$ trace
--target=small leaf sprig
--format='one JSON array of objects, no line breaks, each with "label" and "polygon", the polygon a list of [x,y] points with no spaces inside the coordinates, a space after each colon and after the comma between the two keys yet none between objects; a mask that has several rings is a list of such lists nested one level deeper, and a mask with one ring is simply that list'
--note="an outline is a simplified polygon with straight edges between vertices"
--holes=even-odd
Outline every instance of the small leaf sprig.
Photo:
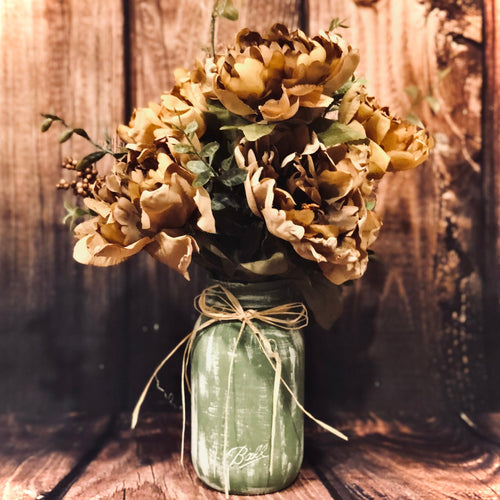
[{"label": "small leaf sprig", "polygon": [[332,32],[340,28],[343,29],[349,29],[349,25],[345,24],[347,21],[347,19],[342,19],[342,20],[338,17],[332,19],[329,26],[328,31]]},{"label": "small leaf sprig", "polygon": [[[53,114],[42,113],[44,120],[41,125],[41,132],[47,132],[54,123],[59,123],[65,128],[59,137],[59,143],[64,143],[71,139],[74,135],[80,136],[91,144],[97,149],[78,160],[68,157],[61,163],[61,168],[76,172],[75,179],[68,181],[62,177],[56,185],[56,188],[65,190],[72,189],[74,196],[83,198],[91,195],[91,189],[97,178],[98,174],[96,163],[107,155],[111,155],[117,161],[121,160],[126,156],[126,152],[122,151],[112,151],[111,138],[106,136],[106,146],[100,145],[91,138],[85,129],[73,127],[67,124],[63,118]],[[95,216],[96,212],[65,201],[64,206],[66,214],[62,220],[63,224],[68,224],[71,232],[73,231],[78,221],[90,216]]]},{"label": "small leaf sprig", "polygon": [[[180,126],[171,123],[169,124],[182,133],[186,139],[187,143],[178,143],[173,148],[176,153],[193,155],[196,159],[187,161],[185,165],[188,170],[196,176],[192,187],[205,187],[212,196],[212,209],[217,211],[229,207],[236,208],[237,204],[231,201],[231,197],[223,192],[227,188],[231,189],[244,183],[247,176],[247,170],[236,167],[234,159],[234,152],[230,147],[232,134],[236,130],[240,130],[250,140],[255,140],[269,133],[273,126],[264,125],[253,123],[240,119],[237,126],[221,125],[219,129],[224,137],[217,137],[217,139],[203,144],[201,149],[197,150],[193,142],[194,136],[198,128],[198,123],[193,120],[184,127],[180,121]],[[224,124],[224,118],[230,123],[234,123],[233,115],[226,110],[226,114],[217,115],[218,108],[214,106],[208,107]],[[222,159],[216,157],[220,150],[225,138],[228,144],[228,155],[222,152]],[[223,190],[214,188],[214,182],[221,186]]]},{"label": "small leaf sprig", "polygon": [[122,151],[116,152],[111,149],[111,140],[108,136],[105,147],[91,139],[85,129],[73,127],[66,123],[64,119],[56,115],[42,113],[42,115],[45,119],[41,125],[41,132],[47,132],[54,123],[58,122],[65,128],[59,137],[59,143],[63,143],[66,142],[74,136],[72,135],[78,135],[90,143],[97,150],[88,154],[79,160],[75,166],[75,170],[79,171],[83,171],[90,165],[94,164],[103,158],[104,156],[109,155],[119,161],[123,159],[127,152]]},{"label": "small leaf sprig", "polygon": [[409,98],[410,98],[411,104],[410,112],[404,118],[411,123],[423,127],[423,125],[415,110],[421,103],[426,102],[434,114],[438,114],[441,109],[441,104],[439,100],[435,95],[435,91],[444,79],[451,71],[451,67],[447,67],[437,73],[437,81],[430,88],[429,92],[425,94],[421,91],[419,87],[415,85],[409,85],[404,89]]},{"label": "small leaf sprig", "polygon": [[211,15],[210,25],[211,45],[211,49],[210,56],[213,57],[215,56],[215,34],[216,22],[217,18],[222,17],[232,21],[236,21],[239,17],[239,13],[237,9],[233,4],[232,0],[216,0],[213,7]]},{"label": "small leaf sprig", "polygon": [[187,169],[197,177],[193,182],[193,187],[201,187],[208,183],[211,178],[215,177],[216,173],[212,165],[216,153],[220,146],[218,142],[211,142],[203,145],[202,149],[198,151],[193,142],[195,133],[198,128],[198,124],[194,119],[182,129],[182,121],[180,126],[170,124],[176,129],[183,133],[189,144],[179,143],[174,146],[174,152],[181,154],[189,154],[194,155],[197,159],[188,161],[186,164]]}]

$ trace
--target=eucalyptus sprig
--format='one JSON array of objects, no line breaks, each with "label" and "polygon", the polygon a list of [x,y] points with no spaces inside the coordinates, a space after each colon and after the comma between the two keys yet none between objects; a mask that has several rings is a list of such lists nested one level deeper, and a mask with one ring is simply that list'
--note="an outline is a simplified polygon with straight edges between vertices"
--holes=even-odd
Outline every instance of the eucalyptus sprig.
[{"label": "eucalyptus sprig", "polygon": [[58,122],[65,128],[59,137],[59,143],[67,142],[73,135],[77,135],[88,141],[91,145],[97,149],[96,151],[90,153],[82,158],[77,164],[75,170],[82,171],[88,166],[97,162],[107,155],[110,155],[117,160],[122,160],[126,154],[122,151],[115,152],[111,148],[111,140],[108,136],[106,140],[106,147],[94,141],[83,128],[75,128],[66,123],[64,119],[56,115],[42,113],[42,115],[45,119],[41,126],[41,131],[45,132],[49,130],[53,123]]},{"label": "eucalyptus sprig", "polygon": [[182,122],[179,116],[181,126],[171,123],[170,126],[183,133],[189,144],[181,143],[175,144],[174,151],[180,154],[189,154],[193,155],[198,159],[188,161],[185,166],[190,172],[196,175],[193,185],[195,187],[201,187],[208,183],[210,179],[216,175],[215,171],[212,165],[214,157],[220,146],[217,142],[211,142],[204,145],[201,150],[197,150],[193,142],[194,135],[198,127],[198,123],[193,120],[184,127],[182,126]]},{"label": "eucalyptus sprig", "polygon": [[78,220],[88,216],[94,216],[98,214],[89,209],[85,209],[75,205],[70,204],[69,202],[65,201],[64,203],[64,207],[66,211],[66,214],[62,221],[64,225],[68,223],[71,233],[74,229]]},{"label": "eucalyptus sprig", "polygon": [[451,67],[448,67],[443,70],[437,72],[437,79],[435,83],[431,85],[427,94],[425,94],[415,85],[408,86],[404,89],[406,94],[410,97],[411,105],[410,112],[405,117],[406,120],[416,125],[424,127],[415,110],[422,102],[426,102],[434,114],[438,114],[441,108],[441,103],[435,95],[436,90],[443,80],[451,71]]},{"label": "eucalyptus sprig", "polygon": [[213,7],[212,11],[210,24],[211,46],[211,56],[214,57],[215,55],[215,35],[216,21],[218,17],[223,17],[229,20],[235,21],[239,18],[239,13],[237,9],[233,4],[232,0],[216,0]]},{"label": "eucalyptus sprig", "polygon": [[339,28],[346,29],[350,27],[344,23],[348,20],[346,19],[341,20],[339,17],[335,17],[337,18],[332,19],[330,23],[328,31],[334,31]]}]

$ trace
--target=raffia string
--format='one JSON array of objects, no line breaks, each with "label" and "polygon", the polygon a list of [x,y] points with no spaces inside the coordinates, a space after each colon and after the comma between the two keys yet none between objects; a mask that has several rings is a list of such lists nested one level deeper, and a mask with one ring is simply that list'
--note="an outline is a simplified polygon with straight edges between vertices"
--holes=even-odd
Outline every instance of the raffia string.
[{"label": "raffia string", "polygon": [[[240,321],[241,325],[232,354],[229,369],[225,407],[223,456],[224,484],[226,498],[229,491],[229,468],[227,458],[229,400],[233,367],[237,348],[246,326],[256,338],[262,351],[275,373],[273,393],[273,402],[270,457],[270,474],[272,474],[276,428],[276,419],[280,385],[281,383],[289,393],[299,409],[317,424],[329,432],[344,440],[348,439],[343,433],[316,418],[305,409],[282,376],[282,363],[279,354],[272,349],[271,343],[255,324],[256,320],[284,330],[295,330],[305,327],[308,322],[307,311],[304,305],[299,302],[290,303],[264,310],[244,309],[238,300],[231,292],[221,285],[214,285],[204,290],[195,300],[195,308],[201,315],[193,330],[177,344],[175,348],[161,361],[149,379],[140,396],[132,414],[131,429],[135,428],[143,402],[151,385],[166,362],[185,344],[182,364],[181,383],[182,410],[183,416],[181,450],[181,460],[183,464],[186,421],[186,409],[185,384],[189,385],[187,374],[187,366],[189,362],[194,341],[198,333],[215,323],[222,321]],[[202,322],[202,317],[209,318]]]}]

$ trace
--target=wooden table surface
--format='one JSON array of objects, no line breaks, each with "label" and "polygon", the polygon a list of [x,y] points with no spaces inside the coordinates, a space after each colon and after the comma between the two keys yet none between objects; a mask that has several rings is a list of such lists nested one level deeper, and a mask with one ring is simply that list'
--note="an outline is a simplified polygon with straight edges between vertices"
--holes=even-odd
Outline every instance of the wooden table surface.
[{"label": "wooden table surface", "polygon": [[[282,492],[262,496],[263,499],[430,499],[500,499],[500,443],[496,433],[500,428],[500,414],[486,414],[466,423],[467,418],[422,420],[405,418],[390,420],[370,415],[364,418],[336,417],[335,424],[350,436],[350,441],[345,443],[314,427],[307,426],[305,459],[301,473],[293,486]],[[145,414],[135,431],[129,430],[129,415],[121,415],[116,418],[87,419],[80,415],[71,415],[49,423],[35,422],[8,415],[0,416],[0,499],[5,500],[51,500],[62,499],[95,500],[223,499],[224,495],[206,488],[198,479],[190,463],[188,451],[183,467],[180,463],[181,420],[179,413]]]}]

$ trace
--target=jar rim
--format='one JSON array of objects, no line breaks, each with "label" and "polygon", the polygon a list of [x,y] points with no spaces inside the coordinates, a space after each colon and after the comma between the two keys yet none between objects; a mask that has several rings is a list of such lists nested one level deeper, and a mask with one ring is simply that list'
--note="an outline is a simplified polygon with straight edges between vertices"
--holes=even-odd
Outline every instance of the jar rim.
[{"label": "jar rim", "polygon": [[253,282],[244,282],[217,280],[212,278],[208,280],[208,286],[220,285],[225,288],[235,296],[244,308],[264,309],[292,302],[302,302],[302,297],[290,279],[283,279]]}]

